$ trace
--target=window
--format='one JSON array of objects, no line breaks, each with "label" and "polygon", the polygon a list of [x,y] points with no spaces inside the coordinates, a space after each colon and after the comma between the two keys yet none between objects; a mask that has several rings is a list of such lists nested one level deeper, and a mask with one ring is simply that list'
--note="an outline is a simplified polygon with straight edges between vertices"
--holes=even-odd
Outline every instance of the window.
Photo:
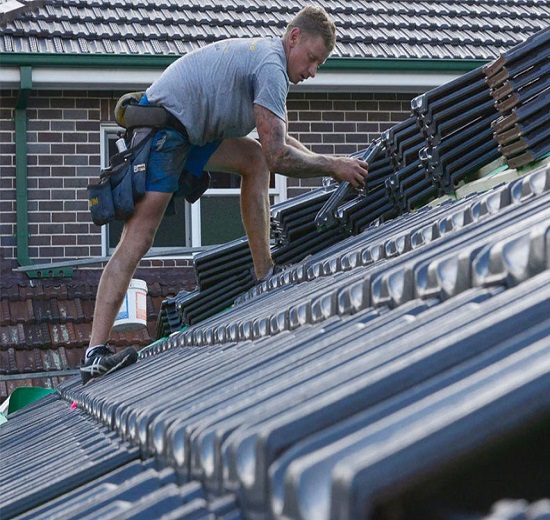
[{"label": "window", "polygon": [[[182,198],[174,198],[175,213],[164,217],[158,231],[151,251],[170,248],[174,248],[174,255],[179,255],[178,248],[199,248],[224,243],[244,236],[245,232],[240,215],[240,176],[222,172],[211,172],[212,181],[210,187],[198,201],[191,205]],[[109,157],[117,152],[115,142],[119,138],[118,134],[122,129],[115,126],[103,126],[101,135],[102,167],[109,165]],[[117,221],[103,227],[103,236],[104,254],[111,254],[118,243],[124,223]],[[272,205],[286,199],[286,178],[279,175],[272,175],[270,186],[270,201]],[[254,133],[250,136],[258,138]]]}]

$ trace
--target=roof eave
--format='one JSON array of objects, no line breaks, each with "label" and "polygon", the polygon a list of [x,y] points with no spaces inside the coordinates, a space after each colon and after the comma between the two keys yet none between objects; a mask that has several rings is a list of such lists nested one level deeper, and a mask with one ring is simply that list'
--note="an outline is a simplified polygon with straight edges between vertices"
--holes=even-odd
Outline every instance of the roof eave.
[{"label": "roof eave", "polygon": [[[151,84],[166,67],[176,60],[179,56],[107,55],[68,55],[13,53],[3,53],[0,57],[3,66],[0,72],[0,83],[3,88],[19,88],[19,67],[31,67],[33,71],[33,88],[73,90],[89,88],[100,90],[118,89],[123,90],[142,89]],[[321,68],[316,77],[296,86],[292,86],[293,91],[325,92],[340,91],[369,92],[387,88],[402,92],[422,92],[442,84],[485,63],[481,60],[398,59],[344,58],[330,58]]]}]

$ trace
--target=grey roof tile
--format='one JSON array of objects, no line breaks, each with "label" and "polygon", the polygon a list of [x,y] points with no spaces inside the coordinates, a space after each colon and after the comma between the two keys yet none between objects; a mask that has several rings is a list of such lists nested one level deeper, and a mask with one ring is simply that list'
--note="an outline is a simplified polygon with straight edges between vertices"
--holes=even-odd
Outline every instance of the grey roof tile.
[{"label": "grey roof tile", "polygon": [[[3,36],[0,40],[0,52],[51,53],[177,55],[188,52],[209,42],[229,37],[278,36],[303,3],[296,0],[268,0],[260,3],[250,0],[208,0],[160,0],[154,3],[144,0],[103,2],[96,0],[46,0],[43,7],[37,6],[30,12],[19,12],[2,25]],[[322,3],[334,17],[338,27],[338,40],[334,57],[491,59],[500,51],[510,48],[550,23],[550,0],[487,0],[483,2],[466,0],[417,1],[397,0],[376,1],[329,0]]]}]

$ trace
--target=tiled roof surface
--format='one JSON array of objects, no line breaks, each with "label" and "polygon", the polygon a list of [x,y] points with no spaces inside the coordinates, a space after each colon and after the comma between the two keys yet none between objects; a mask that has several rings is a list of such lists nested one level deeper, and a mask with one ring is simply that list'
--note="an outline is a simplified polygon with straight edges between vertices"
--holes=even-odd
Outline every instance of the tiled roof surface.
[{"label": "tiled roof surface", "polygon": [[[14,11],[3,15],[0,43],[0,52],[120,55],[181,55],[210,42],[230,37],[256,37],[280,35],[287,24],[304,3],[296,0],[270,0],[259,2],[248,0],[160,0],[153,2],[146,0],[118,0],[111,2],[79,0],[48,0],[39,2],[31,12]],[[550,25],[550,0],[467,0],[413,1],[402,0],[370,1],[329,0],[321,3],[335,19],[338,29],[338,41],[333,57],[444,59],[489,59],[522,41],[535,32]]]},{"label": "tiled roof surface", "polygon": [[[270,284],[266,291],[143,351],[138,363],[83,386],[78,378],[62,383],[56,393],[9,416],[0,433],[5,463],[0,468],[3,519],[146,519],[153,518],[378,520],[382,518],[462,520],[544,520],[549,513],[548,486],[540,466],[548,447],[550,403],[550,170],[548,165],[490,190],[377,225],[302,262],[302,267],[313,276],[282,285]],[[492,503],[508,497],[527,499],[521,506],[486,517]]]}]

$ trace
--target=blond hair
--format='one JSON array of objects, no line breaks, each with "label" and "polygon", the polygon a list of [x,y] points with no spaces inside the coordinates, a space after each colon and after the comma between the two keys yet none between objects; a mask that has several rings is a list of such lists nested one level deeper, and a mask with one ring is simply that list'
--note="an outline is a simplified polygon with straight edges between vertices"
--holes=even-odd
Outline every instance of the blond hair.
[{"label": "blond hair", "polygon": [[309,35],[318,35],[322,36],[326,49],[331,53],[336,43],[336,28],[334,22],[323,7],[318,6],[308,5],[298,12],[292,21],[288,25],[283,36],[283,40],[287,38],[292,29],[297,28]]}]

